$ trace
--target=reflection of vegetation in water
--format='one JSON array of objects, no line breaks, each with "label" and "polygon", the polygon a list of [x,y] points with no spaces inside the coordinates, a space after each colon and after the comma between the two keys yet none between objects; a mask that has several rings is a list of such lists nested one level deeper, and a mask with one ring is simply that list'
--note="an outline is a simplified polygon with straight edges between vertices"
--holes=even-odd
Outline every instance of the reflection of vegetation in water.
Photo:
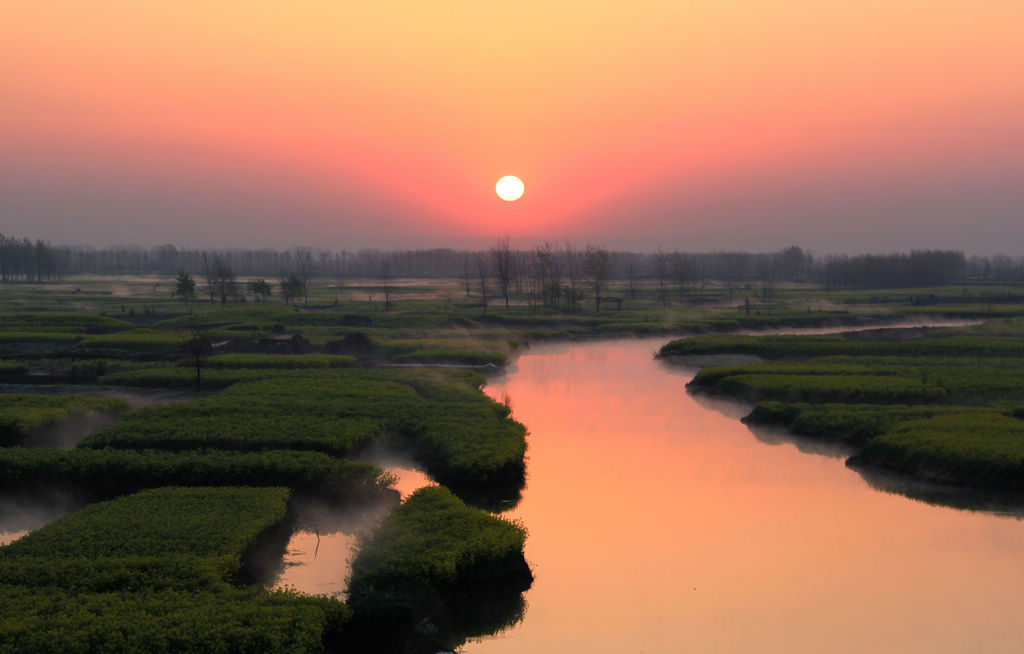
[{"label": "reflection of vegetation in water", "polygon": [[904,475],[897,475],[877,467],[857,465],[855,461],[848,461],[847,466],[854,470],[873,488],[880,491],[899,495],[928,504],[964,510],[997,514],[1018,519],[1024,519],[1024,501],[1019,492],[968,488],[949,484],[910,478]]}]

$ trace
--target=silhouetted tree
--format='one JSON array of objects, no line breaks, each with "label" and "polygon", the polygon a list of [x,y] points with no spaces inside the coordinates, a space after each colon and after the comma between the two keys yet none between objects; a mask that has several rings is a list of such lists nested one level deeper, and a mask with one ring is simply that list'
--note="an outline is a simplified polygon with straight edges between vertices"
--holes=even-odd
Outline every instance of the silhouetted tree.
[{"label": "silhouetted tree", "polygon": [[295,250],[294,258],[295,262],[297,276],[301,281],[301,291],[304,301],[304,305],[308,306],[308,284],[314,272],[314,263],[311,251],[306,248],[300,248]]},{"label": "silhouetted tree", "polygon": [[569,312],[576,312],[579,299],[578,285],[581,273],[580,257],[579,252],[573,249],[568,239],[565,243],[564,260],[564,265],[565,275],[568,283],[567,303]]},{"label": "silhouetted tree", "polygon": [[610,266],[609,253],[607,249],[603,247],[598,247],[588,244],[583,255],[583,269],[585,273],[590,279],[593,286],[594,292],[595,311],[599,312],[600,310],[602,287],[608,275]]},{"label": "silhouetted tree", "polygon": [[491,248],[490,252],[494,269],[500,292],[504,299],[507,310],[510,306],[509,297],[509,293],[512,282],[514,267],[513,253],[510,246],[510,240],[507,236],[498,240],[496,244]]},{"label": "silhouetted tree", "polygon": [[291,274],[284,277],[280,283],[282,296],[286,303],[290,303],[302,294],[303,285],[301,278],[293,274]]},{"label": "silhouetted tree", "polygon": [[272,289],[271,285],[261,278],[248,281],[246,288],[247,292],[257,298],[261,303],[265,303],[267,297],[272,294]]},{"label": "silhouetted tree", "polygon": [[175,286],[172,292],[172,296],[176,297],[182,301],[188,303],[194,302],[196,298],[196,285],[194,280],[188,272],[184,271],[178,271],[175,281]]},{"label": "silhouetted tree", "polygon": [[486,312],[488,301],[488,296],[487,281],[490,275],[488,258],[485,253],[479,252],[474,254],[474,260],[476,272],[479,283],[481,296],[481,300],[484,312]]},{"label": "silhouetted tree", "polygon": [[390,309],[390,297],[392,289],[392,280],[391,263],[388,258],[383,258],[380,263],[379,274],[380,283],[384,294],[385,302],[385,313],[389,313]]}]

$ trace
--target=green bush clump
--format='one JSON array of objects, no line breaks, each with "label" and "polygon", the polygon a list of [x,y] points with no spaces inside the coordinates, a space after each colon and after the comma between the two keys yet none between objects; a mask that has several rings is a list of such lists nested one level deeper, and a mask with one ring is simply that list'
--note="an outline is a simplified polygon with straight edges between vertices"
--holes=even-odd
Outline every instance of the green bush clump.
[{"label": "green bush clump", "polygon": [[[219,369],[278,368],[287,369],[318,368],[331,368],[348,367],[354,365],[357,360],[354,356],[340,355],[312,355],[236,354],[225,354],[208,357],[205,361],[205,367]],[[194,364],[189,361],[184,361],[180,364],[187,367]]]},{"label": "green bush clump", "polygon": [[771,358],[799,358],[801,362],[771,362],[704,369],[691,381],[691,388],[707,389],[762,402],[747,417],[748,422],[783,425],[799,433],[846,442],[862,449],[849,462],[880,467],[924,479],[1005,490],[1024,490],[1024,423],[1011,412],[1024,392],[1024,332],[1019,324],[1004,323],[980,328],[906,331],[890,330],[870,333],[823,336],[726,336],[685,339],[667,344],[663,353],[746,353]]},{"label": "green bush clump", "polygon": [[0,408],[0,446],[6,447],[22,444],[30,435],[54,426],[68,418],[68,410],[60,408],[12,407],[8,408]]},{"label": "green bush clump", "polygon": [[[14,575],[12,580],[0,575],[0,583],[29,583],[19,571],[23,566],[32,567],[62,561],[77,573],[73,578],[43,577],[62,587],[90,590],[94,585],[108,587],[113,570],[123,579],[141,579],[143,583],[163,587],[183,588],[197,584],[206,589],[218,579],[225,584],[236,580],[242,565],[242,557],[261,537],[284,519],[290,491],[283,488],[192,488],[164,487],[94,504],[64,517],[0,549],[0,569]],[[156,579],[150,570],[155,565],[160,569],[190,570],[191,574],[162,575]]]},{"label": "green bush clump", "polygon": [[460,365],[487,366],[500,366],[506,363],[507,357],[503,352],[471,351],[457,349],[423,348],[392,357],[392,362],[399,363],[455,364]]},{"label": "green bush clump", "polygon": [[869,464],[919,476],[974,486],[1017,490],[1024,489],[1024,421],[994,410],[986,412],[976,410],[948,414],[901,422],[885,433],[871,440],[859,455],[850,459],[853,464]]},{"label": "green bush clump", "polygon": [[508,408],[491,400],[478,389],[484,378],[470,371],[443,369],[398,369],[376,370],[345,368],[328,371],[306,371],[306,376],[278,377],[233,385],[218,395],[187,403],[142,409],[82,441],[82,447],[182,450],[212,448],[247,450],[274,449],[303,449],[343,456],[388,434],[402,439],[437,481],[456,487],[478,487],[521,484],[524,474],[525,428],[508,417]]},{"label": "green bush clump", "polygon": [[0,315],[0,332],[85,332],[89,330],[115,331],[132,329],[134,325],[130,322],[96,314],[82,313],[50,312],[36,312],[18,311]]},{"label": "green bush clump", "polygon": [[752,424],[771,424],[785,426],[797,433],[858,445],[862,445],[901,422],[935,416],[976,412],[987,414],[991,409],[933,405],[922,405],[912,406],[832,403],[824,404],[790,403],[769,401],[759,403],[744,420]]},{"label": "green bush clump", "polygon": [[52,408],[75,409],[119,413],[127,411],[130,407],[127,401],[115,398],[68,395],[12,394],[0,394],[0,410],[8,408]]},{"label": "green bush clump", "polygon": [[27,374],[28,370],[28,366],[22,363],[13,361],[0,361],[0,377],[7,376],[14,376]]},{"label": "green bush clump", "polygon": [[[928,386],[944,389],[945,395],[940,392],[904,395],[905,401],[895,397],[888,399],[865,396],[858,401],[845,398],[823,399],[824,395],[809,395],[801,399],[792,394],[784,397],[770,394],[763,396],[792,401],[844,401],[889,402],[945,401],[966,404],[991,403],[995,401],[1014,401],[1024,393],[1024,368],[1018,367],[1021,359],[926,357],[862,357],[842,356],[816,358],[799,362],[767,362],[730,366],[719,366],[702,369],[692,381],[693,387],[726,392],[728,387],[741,375],[798,375],[807,377],[806,385],[813,385],[826,375],[866,375],[880,377],[901,378]],[[736,387],[749,399],[760,399],[754,389]]]},{"label": "green bush clump", "polygon": [[[195,387],[195,369],[183,366],[174,366],[152,367],[109,374],[100,378],[100,383],[122,386],[152,388],[186,389]],[[319,376],[323,371],[319,369],[299,368],[203,368],[201,372],[202,388],[208,390],[222,389],[234,384],[259,381],[269,378]]]},{"label": "green bush clump", "polygon": [[824,335],[782,335],[760,336],[728,335],[702,335],[671,341],[660,349],[660,356],[723,354],[748,354],[770,359],[797,358],[801,359],[826,356],[928,356],[933,357],[954,356],[1017,357],[1024,355],[1024,339],[1017,337],[1003,337],[978,334],[951,334],[943,332],[934,336],[897,341],[893,340],[852,340],[842,334]]},{"label": "green bush clump", "polygon": [[659,356],[699,355],[718,354],[749,354],[767,358],[806,357],[848,353],[843,350],[844,343],[838,335],[818,336],[797,336],[789,335],[767,336],[729,335],[710,334],[694,336],[670,341],[659,350]]},{"label": "green bush clump", "polygon": [[377,617],[389,622],[410,623],[430,611],[433,598],[449,596],[471,586],[493,583],[509,575],[521,574],[525,566],[522,553],[527,531],[521,526],[496,517],[482,510],[469,507],[443,487],[426,487],[418,490],[385,519],[378,530],[362,542],[353,563],[348,602],[357,614]]},{"label": "green bush clump", "polygon": [[37,652],[317,652],[335,650],[342,627],[352,616],[351,610],[337,599],[236,587],[247,555],[283,525],[290,491],[283,488],[168,488],[152,490],[89,506],[0,549],[0,600],[5,608],[0,618],[0,652],[20,653]]},{"label": "green bush clump", "polygon": [[246,451],[285,449],[315,451],[336,456],[345,456],[383,435],[379,422],[365,417],[334,415],[316,411],[304,412],[301,405],[288,406],[273,402],[278,398],[268,395],[234,401],[231,397],[215,397],[181,404],[143,408],[110,427],[95,433],[82,441],[79,447],[98,448],[162,449],[175,451],[213,448]]},{"label": "green bush clump", "polygon": [[173,333],[153,329],[143,328],[116,333],[87,337],[78,342],[77,348],[84,350],[123,350],[140,353],[158,353],[176,351],[184,342],[182,337]]},{"label": "green bush clump", "polygon": [[264,654],[268,652],[303,654],[337,650],[331,644],[351,617],[351,609],[335,598],[303,596],[295,592],[242,589],[202,592],[167,589],[142,592],[76,592],[63,589],[0,585],[0,602],[4,607],[0,620],[0,654],[205,654],[209,652],[230,652],[236,654]]},{"label": "green bush clump", "polygon": [[253,453],[214,450],[176,452],[78,448],[68,451],[39,448],[0,448],[0,488],[12,490],[43,487],[69,489],[79,496],[94,498],[108,498],[148,488],[167,486],[284,486],[301,493],[336,498],[342,498],[375,493],[389,485],[391,477],[372,464],[341,460],[319,453],[288,450],[275,450]]},{"label": "green bush clump", "polygon": [[819,363],[818,358],[807,362],[771,362],[711,367],[700,370],[691,382],[696,386],[713,387],[727,377],[746,374],[769,375],[835,376],[850,375],[905,375],[912,372],[912,368],[900,368],[860,365],[852,363],[843,364],[827,363]]},{"label": "green bush clump", "polygon": [[713,388],[723,393],[753,401],[768,399],[791,402],[909,403],[941,402],[946,399],[946,390],[939,386],[925,384],[916,379],[881,375],[833,375],[738,374],[722,377]]},{"label": "green bush clump", "polygon": [[85,397],[72,395],[52,396],[28,394],[0,394],[0,447],[20,445],[33,435],[56,425],[70,418],[80,418],[91,412],[96,413],[119,414],[128,410],[129,406],[127,402],[118,399]]},{"label": "green bush clump", "polygon": [[0,331],[0,344],[11,345],[27,343],[34,344],[38,343],[41,344],[64,345],[77,343],[85,337],[82,334],[76,333],[35,331]]},{"label": "green bush clump", "polygon": [[283,519],[289,495],[286,488],[221,487],[207,488],[168,487],[142,491],[132,495],[94,504],[66,516],[0,549],[5,559],[23,557],[113,557],[174,555],[183,551],[198,557],[239,557],[261,532]]}]

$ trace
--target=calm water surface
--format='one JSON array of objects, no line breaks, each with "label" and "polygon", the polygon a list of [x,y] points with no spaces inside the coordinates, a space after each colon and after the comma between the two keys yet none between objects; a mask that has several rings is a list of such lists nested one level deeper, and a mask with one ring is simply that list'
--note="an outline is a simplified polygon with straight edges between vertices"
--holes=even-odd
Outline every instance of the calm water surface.
[{"label": "calm water surface", "polygon": [[[339,509],[326,504],[312,504],[299,507],[296,528],[287,545],[281,571],[270,584],[272,588],[291,588],[312,594],[341,595],[347,590],[348,578],[351,572],[351,560],[356,550],[359,536],[376,528],[382,519],[394,509],[396,502],[383,499],[377,502]],[[409,460],[378,453],[365,459],[394,474],[398,481],[393,485],[403,500],[420,487],[436,484],[426,474],[414,468]]]},{"label": "calm water surface", "polygon": [[653,360],[653,354],[667,338],[534,347],[485,389],[494,398],[511,397],[514,417],[529,427],[528,480],[520,505],[503,515],[523,521],[529,532],[525,553],[535,575],[524,620],[507,632],[465,644],[465,653],[503,652],[1020,652],[1020,618],[1024,602],[1024,525],[1018,517],[949,509],[874,490],[855,472],[844,467],[844,454],[778,434],[756,434],[737,420],[748,407],[688,396],[684,386],[695,371]]}]

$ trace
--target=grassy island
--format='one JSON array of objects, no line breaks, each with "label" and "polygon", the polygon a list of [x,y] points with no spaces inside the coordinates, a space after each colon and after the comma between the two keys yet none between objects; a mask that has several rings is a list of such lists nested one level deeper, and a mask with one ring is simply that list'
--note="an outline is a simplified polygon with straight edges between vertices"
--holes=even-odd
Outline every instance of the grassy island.
[{"label": "grassy island", "polygon": [[802,434],[843,442],[855,449],[850,465],[880,468],[920,479],[979,489],[1009,491],[1024,488],[1024,413],[1020,409],[1024,391],[1024,323],[1009,321],[962,328],[872,331],[823,336],[699,336],[670,342],[661,349],[661,357],[682,357],[741,353],[765,358],[763,362],[703,368],[689,385],[696,392],[718,393],[757,403],[746,419],[751,423],[781,425]]}]

